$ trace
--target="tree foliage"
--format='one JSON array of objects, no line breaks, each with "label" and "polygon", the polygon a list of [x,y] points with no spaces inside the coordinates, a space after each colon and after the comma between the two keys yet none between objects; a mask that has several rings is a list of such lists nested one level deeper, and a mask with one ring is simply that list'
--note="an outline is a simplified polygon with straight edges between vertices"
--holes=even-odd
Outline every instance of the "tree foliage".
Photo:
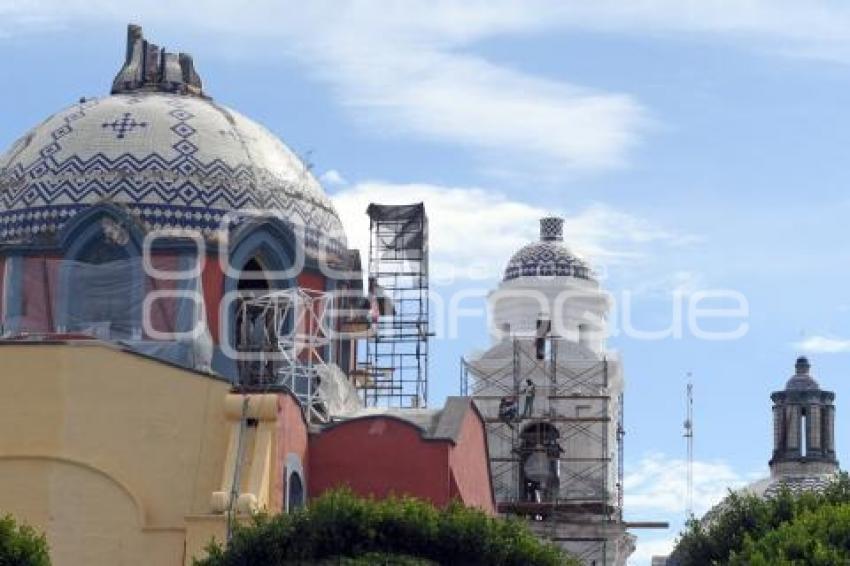
[{"label": "tree foliage", "polygon": [[[675,564],[683,566],[721,564],[811,564],[807,561],[794,562],[795,558],[786,558],[791,562],[782,562],[785,558],[773,552],[788,552],[787,557],[795,556],[802,551],[799,545],[784,546],[777,544],[777,537],[799,537],[803,533],[818,537],[828,532],[818,528],[817,517],[830,516],[840,517],[844,506],[850,505],[850,479],[843,472],[824,492],[793,494],[786,489],[769,498],[762,498],[747,494],[730,493],[723,503],[704,519],[689,521],[679,539],[672,556]],[[828,538],[819,538],[809,543],[807,556],[830,556],[828,550],[835,540],[845,540],[841,536],[850,537],[850,527],[842,534],[830,531]],[[814,564],[845,564],[849,561],[832,562],[810,562]],[[760,555],[768,562],[758,562]]]},{"label": "tree foliage", "polygon": [[828,566],[850,564],[850,504],[828,505],[812,511],[806,511],[791,521],[783,524],[757,539],[746,537],[741,551],[733,553],[730,562],[733,566],[790,566],[804,564],[808,566]]},{"label": "tree foliage", "polygon": [[213,543],[208,549],[209,557],[195,562],[195,566],[272,566],[303,563],[354,564],[396,564],[423,565],[452,563],[473,565],[538,566],[577,564],[556,547],[542,542],[534,536],[521,521],[490,518],[480,511],[455,503],[442,510],[414,498],[363,499],[344,489],[326,493],[305,509],[293,513],[273,516],[258,515],[247,525],[236,528],[230,544],[226,548]]},{"label": "tree foliage", "polygon": [[46,538],[27,525],[19,525],[10,515],[0,516],[0,566],[51,566]]}]

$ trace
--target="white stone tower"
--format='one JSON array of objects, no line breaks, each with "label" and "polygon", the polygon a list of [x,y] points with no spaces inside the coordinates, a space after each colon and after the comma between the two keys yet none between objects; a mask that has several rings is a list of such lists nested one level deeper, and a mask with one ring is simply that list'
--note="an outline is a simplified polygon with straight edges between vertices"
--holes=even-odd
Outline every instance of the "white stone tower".
[{"label": "white stone tower", "polygon": [[563,245],[563,219],[549,216],[540,220],[540,240],[523,247],[510,258],[501,283],[489,296],[492,347],[478,358],[463,362],[470,389],[487,423],[492,479],[500,513],[526,517],[536,532],[555,541],[589,565],[623,565],[634,548],[634,538],[626,532],[622,517],[622,403],[623,383],[620,362],[606,350],[606,320],[611,301],[586,263]]}]

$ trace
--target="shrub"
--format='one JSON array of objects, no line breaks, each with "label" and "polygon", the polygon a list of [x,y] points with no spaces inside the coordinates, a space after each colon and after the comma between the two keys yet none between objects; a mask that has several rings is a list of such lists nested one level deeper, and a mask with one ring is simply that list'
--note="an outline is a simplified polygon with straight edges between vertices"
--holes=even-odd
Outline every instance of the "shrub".
[{"label": "shrub", "polygon": [[540,541],[519,521],[492,518],[480,511],[454,503],[442,511],[422,501],[407,497],[379,500],[356,497],[351,491],[344,489],[325,493],[307,508],[294,513],[274,516],[258,515],[248,525],[236,527],[229,546],[210,545],[208,558],[195,562],[195,566],[272,566],[303,563],[352,564],[407,564],[411,565],[444,564],[523,566],[577,564],[556,547]]},{"label": "shrub", "polygon": [[10,515],[0,517],[0,566],[50,566],[50,562],[46,538],[27,525],[18,525]]}]

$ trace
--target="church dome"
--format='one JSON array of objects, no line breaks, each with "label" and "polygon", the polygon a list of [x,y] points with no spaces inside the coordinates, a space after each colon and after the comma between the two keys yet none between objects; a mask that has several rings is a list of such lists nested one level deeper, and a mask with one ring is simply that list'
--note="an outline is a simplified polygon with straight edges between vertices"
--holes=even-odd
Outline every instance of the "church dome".
[{"label": "church dome", "polygon": [[0,242],[45,238],[59,229],[71,217],[92,205],[106,202],[125,207],[147,228],[196,228],[209,237],[228,213],[272,212],[291,224],[310,246],[322,240],[332,249],[345,247],[345,235],[334,207],[304,163],[267,129],[235,111],[214,102],[202,93],[199,80],[188,55],[168,53],[142,39],[140,27],[130,26],[126,63],[115,80],[111,96],[82,100],[54,114],[23,136],[0,159]]},{"label": "church dome", "polygon": [[816,380],[810,374],[810,364],[806,357],[800,356],[795,363],[795,374],[786,382],[786,391],[816,391],[821,389]]},{"label": "church dome", "polygon": [[583,260],[572,253],[563,243],[563,219],[556,217],[549,217],[540,219],[540,240],[522,247],[510,259],[505,269],[503,280],[507,281],[523,277],[556,276],[560,277],[569,276],[583,279],[592,280],[593,276],[592,270]]},{"label": "church dome", "polygon": [[821,492],[827,489],[835,480],[837,472],[826,472],[822,473],[814,473],[765,478],[752,483],[741,489],[739,493],[753,495],[764,498],[776,497],[782,490],[787,490],[794,494],[800,494],[806,492]]}]

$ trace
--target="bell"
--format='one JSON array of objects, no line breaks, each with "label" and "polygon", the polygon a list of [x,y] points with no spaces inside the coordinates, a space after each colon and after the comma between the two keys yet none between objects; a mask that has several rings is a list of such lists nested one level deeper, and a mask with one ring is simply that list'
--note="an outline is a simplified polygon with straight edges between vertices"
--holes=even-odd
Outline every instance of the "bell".
[{"label": "bell", "polygon": [[548,484],[552,478],[552,469],[550,465],[550,460],[546,453],[545,449],[539,444],[525,461],[523,469],[526,478],[542,485]]}]

